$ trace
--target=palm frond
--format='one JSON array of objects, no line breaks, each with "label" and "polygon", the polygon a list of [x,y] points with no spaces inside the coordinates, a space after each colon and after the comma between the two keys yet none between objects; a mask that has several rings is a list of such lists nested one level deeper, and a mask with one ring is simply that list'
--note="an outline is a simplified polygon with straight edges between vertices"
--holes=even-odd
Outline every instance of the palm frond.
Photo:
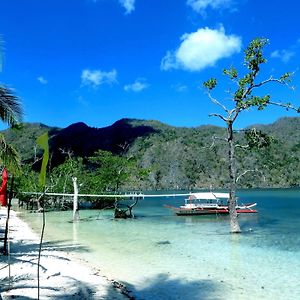
[{"label": "palm frond", "polygon": [[14,93],[11,89],[4,86],[0,86],[0,119],[11,126],[13,126],[17,124],[21,121],[22,117],[22,109],[21,104],[19,99]]},{"label": "palm frond", "polygon": [[5,166],[7,169],[14,173],[20,171],[20,157],[18,153],[14,147],[6,142],[5,138],[3,134],[0,134],[0,161],[1,165]]}]

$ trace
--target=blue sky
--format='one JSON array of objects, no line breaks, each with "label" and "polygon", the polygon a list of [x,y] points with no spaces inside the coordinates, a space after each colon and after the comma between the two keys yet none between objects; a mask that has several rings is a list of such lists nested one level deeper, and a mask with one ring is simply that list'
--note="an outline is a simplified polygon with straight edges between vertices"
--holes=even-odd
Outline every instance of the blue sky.
[{"label": "blue sky", "polygon": [[[6,0],[1,3],[0,33],[4,44],[4,57],[0,81],[13,88],[23,101],[26,122],[40,122],[52,126],[64,127],[76,122],[82,121],[93,127],[105,127],[122,118],[155,119],[171,125],[192,127],[204,124],[223,125],[221,120],[207,116],[220,110],[209,99],[202,88],[202,82],[211,77],[219,78],[220,85],[214,96],[230,107],[228,91],[234,87],[222,76],[222,70],[232,65],[243,71],[243,50],[254,37],[265,37],[271,40],[264,52],[269,62],[263,67],[260,79],[279,76],[286,71],[295,72],[293,83],[296,89],[292,90],[282,86],[268,85],[261,93],[266,92],[272,95],[274,101],[288,101],[300,106],[299,80],[300,44],[299,1],[289,0],[284,1],[234,0],[45,0]],[[236,126],[241,127],[256,123],[270,123],[282,116],[295,116],[295,113],[276,108],[270,108],[263,112],[253,110],[242,113]]]}]

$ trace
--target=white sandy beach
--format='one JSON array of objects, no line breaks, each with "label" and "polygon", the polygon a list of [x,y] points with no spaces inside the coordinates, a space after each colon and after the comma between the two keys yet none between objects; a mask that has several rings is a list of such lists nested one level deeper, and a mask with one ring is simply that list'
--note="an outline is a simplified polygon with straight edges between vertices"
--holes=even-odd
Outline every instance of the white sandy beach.
[{"label": "white sandy beach", "polygon": [[[288,192],[282,190],[280,198],[286,202],[283,210],[282,201],[276,201],[276,196],[281,191],[270,191],[249,192],[252,198],[261,199],[260,214],[255,217],[239,218],[244,225],[245,235],[228,235],[228,220],[217,218],[179,218],[167,216],[162,205],[166,200],[161,200],[151,206],[144,202],[136,210],[138,218],[131,220],[113,220],[109,211],[81,210],[81,222],[71,223],[72,211],[48,212],[46,218],[46,237],[43,244],[41,276],[41,299],[134,299],[161,300],[217,300],[245,300],[268,299],[293,300],[299,299],[300,254],[299,249],[299,210],[298,204],[299,190]],[[37,254],[42,214],[25,214],[24,218],[38,234],[34,234],[13,212],[11,222],[11,279],[12,287],[9,293],[9,271],[5,257],[0,256],[0,284],[2,298],[29,299],[37,299]],[[0,210],[0,236],[3,236],[6,210]],[[270,211],[271,202],[275,209]]]},{"label": "white sandy beach", "polygon": [[[42,250],[40,273],[40,299],[119,299],[134,299],[129,296],[125,287],[119,284],[107,276],[101,274],[101,270],[92,267],[86,262],[79,257],[79,254],[74,254],[74,247],[81,247],[78,245],[61,246],[57,244],[44,242]],[[18,218],[16,212],[11,211],[9,236],[10,240],[9,244],[10,252],[10,256],[0,256],[0,277],[1,285],[0,289],[2,299],[38,299],[37,278],[38,249],[40,237],[33,232],[28,225]],[[1,208],[0,213],[0,218],[1,237],[4,236],[4,231],[6,219],[6,208]],[[1,247],[3,244],[3,240],[1,240]]]}]

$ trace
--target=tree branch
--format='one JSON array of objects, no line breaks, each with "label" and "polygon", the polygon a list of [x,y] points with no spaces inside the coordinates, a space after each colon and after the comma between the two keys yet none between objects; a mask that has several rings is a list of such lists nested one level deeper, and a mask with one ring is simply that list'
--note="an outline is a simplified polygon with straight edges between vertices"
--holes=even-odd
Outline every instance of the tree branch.
[{"label": "tree branch", "polygon": [[258,88],[264,85],[269,83],[274,82],[285,85],[289,86],[286,81],[282,80],[284,79],[273,78],[272,74],[268,79],[262,81],[256,84],[255,85],[253,81],[250,86],[246,89],[243,95],[243,98],[250,94],[253,89]]},{"label": "tree branch", "polygon": [[239,148],[244,150],[249,149],[250,146],[249,145],[245,145],[235,144],[235,148]]},{"label": "tree branch", "polygon": [[213,103],[221,107],[225,112],[229,113],[229,110],[220,102],[215,98],[213,97],[212,96],[210,92],[207,92],[208,96]]},{"label": "tree branch", "polygon": [[218,140],[225,141],[225,142],[229,141],[225,138],[220,137],[216,136],[212,136],[212,139],[213,141],[209,148],[211,149],[215,144],[215,141]]},{"label": "tree branch", "polygon": [[227,119],[223,116],[219,114],[213,113],[211,114],[209,114],[209,116],[213,116],[221,118],[223,121],[227,123],[228,119]]},{"label": "tree branch", "polygon": [[232,109],[229,113],[229,117],[232,121],[233,122],[235,121],[238,116],[240,112],[240,109],[239,108],[236,108]]},{"label": "tree branch", "polygon": [[276,102],[270,101],[269,100],[269,104],[282,107],[287,109],[287,110],[291,109],[296,111],[296,112],[300,113],[300,108],[296,108],[296,107],[289,103]]},{"label": "tree branch", "polygon": [[269,78],[265,80],[260,82],[261,83],[253,84],[251,89],[260,87],[268,83],[272,82],[276,82],[282,84],[286,84],[286,83],[279,79],[273,78],[271,75]]},{"label": "tree branch", "polygon": [[265,181],[265,177],[263,173],[263,172],[260,171],[256,169],[252,170],[247,170],[243,172],[243,173],[238,176],[237,176],[236,180],[236,184],[240,179],[240,178],[244,176],[245,175],[250,172],[254,172],[261,173],[262,177],[263,177],[263,181]]}]

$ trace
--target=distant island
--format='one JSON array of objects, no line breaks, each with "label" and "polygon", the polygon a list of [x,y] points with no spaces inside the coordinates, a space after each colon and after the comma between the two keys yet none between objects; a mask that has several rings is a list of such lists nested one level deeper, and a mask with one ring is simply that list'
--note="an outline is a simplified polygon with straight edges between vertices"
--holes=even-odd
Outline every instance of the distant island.
[{"label": "distant island", "polygon": [[[149,170],[148,174],[141,179],[135,181],[135,186],[123,184],[122,189],[179,189],[224,188],[228,187],[226,156],[227,149],[226,144],[215,138],[224,136],[225,129],[221,127],[206,125],[191,128],[175,127],[156,121],[129,119],[121,119],[110,126],[102,128],[94,128],[80,122],[71,125],[65,128],[50,127],[39,123],[24,123],[20,130],[9,129],[2,131],[8,141],[20,152],[23,163],[33,162],[34,158],[38,153],[35,149],[35,141],[38,136],[47,131],[50,137],[50,150],[52,154],[51,167],[59,166],[65,159],[68,151],[76,157],[90,157],[98,150],[104,150],[116,155],[126,157],[133,157],[139,167]],[[300,187],[300,117],[285,117],[269,125],[254,125],[258,129],[272,137],[273,141],[270,146],[260,149],[237,148],[237,161],[239,174],[246,173],[238,180],[238,188]],[[241,145],[245,145],[244,132],[237,132],[237,139]]]}]

